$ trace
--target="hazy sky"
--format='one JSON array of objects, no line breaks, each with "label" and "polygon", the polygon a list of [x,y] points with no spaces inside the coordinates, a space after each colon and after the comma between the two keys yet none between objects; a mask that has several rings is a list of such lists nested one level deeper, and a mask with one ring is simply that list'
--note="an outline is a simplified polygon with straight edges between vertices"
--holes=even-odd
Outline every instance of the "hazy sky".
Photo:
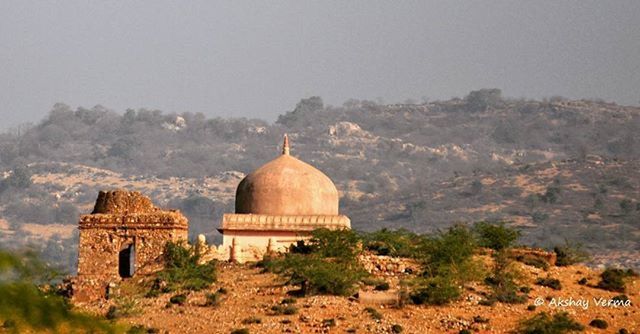
[{"label": "hazy sky", "polygon": [[434,100],[466,95],[470,90],[487,87],[501,88],[506,96],[539,98],[560,95],[573,98],[599,97],[622,104],[638,104],[640,100],[640,1],[371,1],[201,1],[1,1],[0,6],[0,129],[24,122],[41,120],[56,102],[64,102],[74,107],[100,104],[120,112],[128,108],[156,108],[171,112],[202,112],[210,116],[244,116],[274,120],[278,114],[291,109],[300,98],[316,95],[322,96],[326,104],[340,105],[349,98],[402,102],[409,98]]}]

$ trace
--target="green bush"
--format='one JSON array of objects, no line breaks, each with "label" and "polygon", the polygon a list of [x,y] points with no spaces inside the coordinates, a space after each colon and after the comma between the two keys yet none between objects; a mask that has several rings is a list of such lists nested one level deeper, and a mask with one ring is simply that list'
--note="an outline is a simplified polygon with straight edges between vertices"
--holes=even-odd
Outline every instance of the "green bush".
[{"label": "green bush", "polygon": [[567,240],[565,240],[565,245],[553,247],[556,254],[556,266],[566,266],[571,265],[589,260],[590,257],[588,253],[583,249],[581,244],[575,244],[571,243]]},{"label": "green bush", "polygon": [[383,317],[383,315],[376,309],[372,307],[366,307],[365,310],[371,317],[372,319],[377,320],[381,320]]},{"label": "green bush", "polygon": [[360,239],[355,231],[348,229],[344,229],[332,230],[323,228],[312,231],[310,240],[306,242],[302,241],[297,244],[292,246],[290,250],[292,253],[307,254],[314,254],[322,258],[354,259],[360,253],[359,244]]},{"label": "green bush", "polygon": [[597,286],[599,288],[606,290],[618,292],[625,292],[626,288],[625,282],[625,278],[636,275],[632,270],[627,270],[611,268],[607,268],[600,275],[601,279]]},{"label": "green bush", "polygon": [[300,286],[300,293],[305,294],[317,294],[348,295],[353,293],[356,283],[363,279],[367,274],[357,259],[360,249],[357,235],[352,230],[337,230],[319,229],[312,232],[312,236],[308,242],[302,242],[292,246],[290,252],[279,258],[264,259],[262,265],[265,269],[279,274],[287,278],[287,284]]},{"label": "green bush", "polygon": [[390,289],[390,286],[388,282],[384,282],[377,284],[374,288],[374,290],[379,291],[386,291]]},{"label": "green bush", "polygon": [[627,199],[624,199],[619,202],[619,205],[623,215],[627,215],[633,211],[633,204],[631,200]]},{"label": "green bush", "polygon": [[479,305],[486,306],[494,306],[497,301],[497,299],[493,296],[489,296],[488,298],[480,300],[478,303]]},{"label": "green bush", "polygon": [[115,305],[111,305],[108,309],[106,314],[105,317],[110,320],[112,320],[120,317],[119,311],[117,307]]},{"label": "green bush", "polygon": [[412,258],[419,257],[419,246],[421,237],[414,233],[403,229],[395,230],[382,229],[371,233],[362,234],[363,244],[366,249],[378,255],[385,255],[397,257],[408,257]]},{"label": "green bush", "polygon": [[187,299],[187,295],[185,294],[178,294],[171,297],[170,297],[169,301],[171,304],[184,305]]},{"label": "green bush", "polygon": [[58,277],[47,266],[36,258],[34,252],[28,252],[17,254],[0,251],[0,317],[3,321],[3,326],[10,327],[9,332],[59,332],[62,327],[70,328],[83,332],[93,332],[114,333],[118,331],[115,326],[100,318],[72,310],[69,303],[60,296],[39,288],[38,284],[50,284],[52,278]]},{"label": "green bush", "polygon": [[574,331],[580,331],[584,330],[584,326],[574,320],[568,313],[564,312],[557,313],[552,316],[544,312],[541,312],[530,318],[520,322],[516,332],[520,334],[557,334],[568,333]]},{"label": "green bush", "polygon": [[181,289],[196,291],[202,290],[209,287],[216,279],[216,265],[213,261],[208,263],[200,264],[201,254],[194,248],[190,248],[182,242],[169,242],[165,245],[164,256],[165,268],[157,274],[157,279],[152,286],[148,296],[152,296]]},{"label": "green bush", "polygon": [[548,261],[544,258],[543,257],[532,254],[525,254],[516,256],[517,261],[546,271],[549,267],[550,266]]},{"label": "green bush", "polygon": [[108,310],[106,314],[106,318],[110,320],[131,316],[136,314],[140,312],[136,300],[133,298],[116,298],[115,305],[111,305]]},{"label": "green bush", "polygon": [[466,226],[457,225],[447,230],[429,238],[422,238],[419,248],[424,269],[422,276],[413,281],[413,289],[409,294],[409,299],[416,304],[425,304],[442,305],[459,298],[461,294],[460,286],[463,286],[466,282],[478,280],[483,276],[481,263],[473,258],[477,245],[476,239],[473,234]]},{"label": "green bush", "polygon": [[425,270],[424,275],[428,277],[445,276],[450,276],[454,279],[462,282],[468,280],[473,280],[476,273],[471,270],[474,264],[472,256],[477,248],[477,244],[473,234],[467,227],[461,225],[457,225],[442,233],[440,233],[434,237],[424,239],[421,246],[424,266]]},{"label": "green bush", "polygon": [[377,285],[385,283],[385,280],[371,276],[365,276],[361,281],[362,283],[367,286],[377,286]]},{"label": "green bush", "polygon": [[437,278],[428,279],[425,284],[413,290],[409,297],[412,302],[417,305],[427,304],[428,305],[444,305],[459,298],[461,294],[461,290],[456,284],[446,277],[441,277]]},{"label": "green bush", "polygon": [[294,304],[298,301],[294,298],[286,298],[281,301],[281,304]]},{"label": "green bush", "polygon": [[336,261],[332,261],[328,259],[319,258],[313,255],[287,254],[284,259],[276,261],[272,267],[274,272],[281,274],[288,278],[288,284],[300,286],[300,291],[303,295],[312,294],[349,295],[353,293],[356,283],[360,281],[366,274],[357,262],[353,261],[348,262]]},{"label": "green bush", "polygon": [[619,295],[617,295],[612,298],[613,301],[617,301],[624,302],[629,300],[629,297],[627,295],[623,294]]},{"label": "green bush", "polygon": [[397,334],[403,333],[404,329],[401,325],[397,324],[393,324],[395,325],[392,325],[391,330],[392,333]]},{"label": "green bush", "polygon": [[246,318],[242,320],[242,324],[248,325],[249,324],[258,324],[262,323],[262,319],[258,317],[254,316],[251,317],[247,318]]},{"label": "green bush", "polygon": [[536,211],[531,214],[532,220],[536,223],[540,223],[545,221],[549,219],[549,214],[540,211]]},{"label": "green bush", "polygon": [[230,332],[230,334],[250,334],[250,333],[249,329],[245,328],[241,328],[239,329],[235,329]]},{"label": "green bush", "polygon": [[562,288],[560,281],[557,279],[548,277],[546,278],[538,278],[535,282],[536,285],[538,285],[551,288],[555,290],[561,290]]},{"label": "green bush", "polygon": [[512,247],[515,243],[520,235],[519,231],[513,229],[505,226],[505,222],[489,223],[491,222],[479,222],[475,224],[473,229],[477,236],[478,240],[478,244],[482,247],[486,247],[498,251]]},{"label": "green bush", "polygon": [[589,326],[600,329],[604,329],[608,328],[608,324],[605,320],[601,319],[593,319],[589,324]]},{"label": "green bush", "polygon": [[551,185],[553,186],[548,186],[544,194],[538,194],[539,198],[542,202],[552,204],[556,203],[558,199],[561,192],[561,188]]},{"label": "green bush", "polygon": [[488,306],[497,301],[504,303],[515,304],[524,303],[527,299],[526,293],[522,294],[523,291],[519,288],[516,282],[520,275],[512,265],[512,260],[504,250],[500,251],[496,251],[493,256],[494,260],[492,275],[485,278],[485,283],[491,287],[492,293],[485,302]]},{"label": "green bush", "polygon": [[296,306],[291,304],[278,304],[280,305],[275,305],[271,307],[271,312],[272,310],[274,315],[291,315],[295,314],[299,311],[298,310]]},{"label": "green bush", "polygon": [[126,331],[126,334],[156,334],[160,332],[157,328],[148,328],[142,325],[136,325],[129,328],[130,329]]},{"label": "green bush", "polygon": [[220,300],[220,296],[218,292],[214,293],[207,293],[205,296],[206,301],[205,302],[203,306],[216,306],[219,304]]}]

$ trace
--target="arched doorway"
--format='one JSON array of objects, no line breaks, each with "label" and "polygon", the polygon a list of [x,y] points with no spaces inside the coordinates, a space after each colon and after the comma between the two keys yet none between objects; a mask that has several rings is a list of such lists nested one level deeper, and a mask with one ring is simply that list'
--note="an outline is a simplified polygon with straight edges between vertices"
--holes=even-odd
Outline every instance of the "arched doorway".
[{"label": "arched doorway", "polygon": [[119,273],[120,277],[124,278],[128,278],[133,276],[135,272],[135,248],[134,244],[129,244],[122,249],[119,253]]}]

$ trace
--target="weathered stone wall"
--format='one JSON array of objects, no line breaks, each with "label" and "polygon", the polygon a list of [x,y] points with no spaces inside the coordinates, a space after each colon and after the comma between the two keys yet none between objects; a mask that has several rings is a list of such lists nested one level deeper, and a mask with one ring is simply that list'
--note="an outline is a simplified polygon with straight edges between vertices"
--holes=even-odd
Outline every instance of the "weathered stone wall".
[{"label": "weathered stone wall", "polygon": [[93,300],[105,297],[110,283],[117,283],[123,279],[119,273],[119,252],[130,245],[134,245],[135,253],[134,261],[135,265],[135,275],[145,275],[156,271],[162,268],[162,258],[164,245],[169,241],[187,240],[188,226],[187,219],[177,211],[163,211],[153,206],[149,200],[138,193],[122,191],[100,192],[95,211],[116,213],[97,213],[81,216],[79,224],[80,233],[78,265],[78,275],[74,283],[73,296],[76,301],[84,301]]},{"label": "weathered stone wall", "polygon": [[378,255],[366,253],[359,256],[359,260],[367,272],[375,275],[384,276],[395,276],[403,274],[415,273],[419,271],[420,266],[418,262],[412,259]]}]

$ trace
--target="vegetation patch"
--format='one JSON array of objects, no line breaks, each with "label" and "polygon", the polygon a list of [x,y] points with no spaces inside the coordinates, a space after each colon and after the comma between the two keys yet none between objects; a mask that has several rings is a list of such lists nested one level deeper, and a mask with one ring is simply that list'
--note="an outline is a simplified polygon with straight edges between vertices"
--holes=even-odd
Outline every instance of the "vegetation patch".
[{"label": "vegetation patch", "polygon": [[519,334],[556,334],[569,333],[575,331],[583,331],[585,327],[573,319],[568,313],[564,312],[557,313],[552,316],[545,312],[541,312],[530,318],[521,321],[516,331]]},{"label": "vegetation patch", "polygon": [[536,255],[532,254],[524,254],[516,256],[516,261],[523,263],[527,265],[542,269],[546,271],[550,266],[549,262],[544,258],[541,256]]},{"label": "vegetation patch", "polygon": [[271,311],[273,312],[273,315],[292,315],[297,313],[299,309],[295,306],[291,304],[278,304],[280,305],[275,305],[271,307]]},{"label": "vegetation patch", "polygon": [[250,334],[250,332],[248,328],[238,328],[240,329],[235,329],[230,332],[230,334]]},{"label": "vegetation patch", "polygon": [[248,325],[249,324],[258,324],[262,323],[262,319],[258,317],[254,316],[251,317],[247,318],[246,318],[242,320],[242,324]]},{"label": "vegetation patch", "polygon": [[482,264],[472,257],[477,249],[477,242],[471,230],[464,226],[457,225],[432,237],[423,239],[421,247],[421,258],[424,269],[423,275],[413,282],[414,289],[409,298],[416,304],[427,304],[442,305],[459,298],[462,292],[460,287],[469,282],[481,279],[483,272]]},{"label": "vegetation patch", "polygon": [[115,300],[115,305],[111,305],[108,309],[106,314],[106,318],[110,320],[131,316],[140,313],[136,299],[129,297],[120,297]]},{"label": "vegetation patch", "polygon": [[548,277],[546,278],[538,278],[535,282],[536,285],[538,285],[551,288],[555,290],[560,290],[562,289],[561,282],[557,279]]},{"label": "vegetation patch", "polygon": [[187,295],[185,294],[177,294],[171,297],[170,296],[169,302],[172,304],[176,304],[181,306],[185,304],[187,299]]},{"label": "vegetation patch", "polygon": [[397,324],[393,324],[395,325],[392,325],[391,330],[392,333],[397,334],[403,333],[404,329],[401,325]]},{"label": "vegetation patch", "polygon": [[203,306],[217,306],[220,302],[220,293],[218,292],[214,292],[216,293],[209,293],[205,294],[205,302]]},{"label": "vegetation patch", "polygon": [[420,257],[420,241],[421,237],[417,234],[404,229],[392,230],[382,229],[377,231],[369,233],[363,233],[361,236],[364,248],[378,255],[385,255],[399,257],[415,258]]},{"label": "vegetation patch", "polygon": [[432,278],[428,280],[421,281],[427,284],[419,286],[410,294],[410,299],[414,304],[419,305],[425,304],[430,305],[444,305],[459,298],[461,294],[461,290],[452,280],[447,277],[440,277],[436,278]]},{"label": "vegetation patch", "polygon": [[390,286],[388,282],[383,282],[376,285],[375,284],[374,290],[379,291],[386,291],[390,289]]},{"label": "vegetation patch", "polygon": [[377,320],[381,320],[383,317],[382,313],[381,313],[376,309],[372,307],[366,307],[364,311],[368,313],[371,317],[372,319]]},{"label": "vegetation patch", "polygon": [[295,304],[297,301],[297,299],[293,298],[286,298],[281,301],[281,304]]},{"label": "vegetation patch", "polygon": [[483,221],[475,224],[473,229],[477,236],[479,246],[489,248],[498,251],[513,247],[520,235],[519,231],[506,227],[506,222],[498,222],[492,223]]},{"label": "vegetation patch", "polygon": [[70,304],[60,296],[49,290],[41,289],[40,284],[50,284],[57,275],[43,263],[31,252],[16,254],[0,251],[0,303],[0,318],[4,327],[10,332],[60,332],[64,327],[84,332],[98,332],[113,333],[125,330],[119,326],[108,322],[101,318],[72,310]]},{"label": "vegetation patch", "polygon": [[349,295],[354,292],[356,283],[368,275],[356,258],[361,252],[358,246],[359,239],[356,233],[350,230],[339,230],[317,229],[312,232],[312,238],[308,241],[300,241],[291,247],[290,252],[279,258],[265,259],[262,264],[265,269],[279,274],[287,278],[287,284],[299,286],[301,295],[312,294]]},{"label": "vegetation patch", "polygon": [[589,324],[589,326],[600,329],[604,329],[608,328],[608,324],[605,320],[597,318],[595,319],[593,319]]},{"label": "vegetation patch", "polygon": [[216,263],[213,261],[206,263],[200,263],[201,255],[195,247],[189,247],[183,242],[169,242],[165,245],[164,256],[165,268],[157,274],[155,279],[147,296],[151,297],[156,296],[161,293],[165,293],[183,289],[185,290],[198,291],[209,287],[216,279]]},{"label": "vegetation patch", "polygon": [[566,266],[587,261],[590,259],[590,255],[582,248],[582,244],[577,243],[575,244],[565,240],[565,245],[555,246],[554,251],[556,255],[556,266]]},{"label": "vegetation patch", "polygon": [[625,292],[626,288],[625,280],[627,277],[636,276],[635,272],[630,269],[626,270],[614,268],[607,268],[601,273],[600,277],[601,279],[597,285],[597,287],[605,290],[619,292]]},{"label": "vegetation patch", "polygon": [[481,243],[494,250],[492,254],[493,260],[493,266],[490,275],[485,278],[485,283],[491,287],[492,292],[485,300],[481,301],[481,305],[491,306],[496,302],[513,304],[524,303],[527,299],[527,295],[528,291],[520,288],[517,282],[520,278],[520,274],[511,257],[508,252],[515,244],[519,235],[517,231],[507,227],[503,222],[492,224],[482,222],[473,227]]},{"label": "vegetation patch", "polygon": [[628,296],[624,294],[619,295],[615,296],[611,299],[614,301],[625,302],[629,300]]}]

